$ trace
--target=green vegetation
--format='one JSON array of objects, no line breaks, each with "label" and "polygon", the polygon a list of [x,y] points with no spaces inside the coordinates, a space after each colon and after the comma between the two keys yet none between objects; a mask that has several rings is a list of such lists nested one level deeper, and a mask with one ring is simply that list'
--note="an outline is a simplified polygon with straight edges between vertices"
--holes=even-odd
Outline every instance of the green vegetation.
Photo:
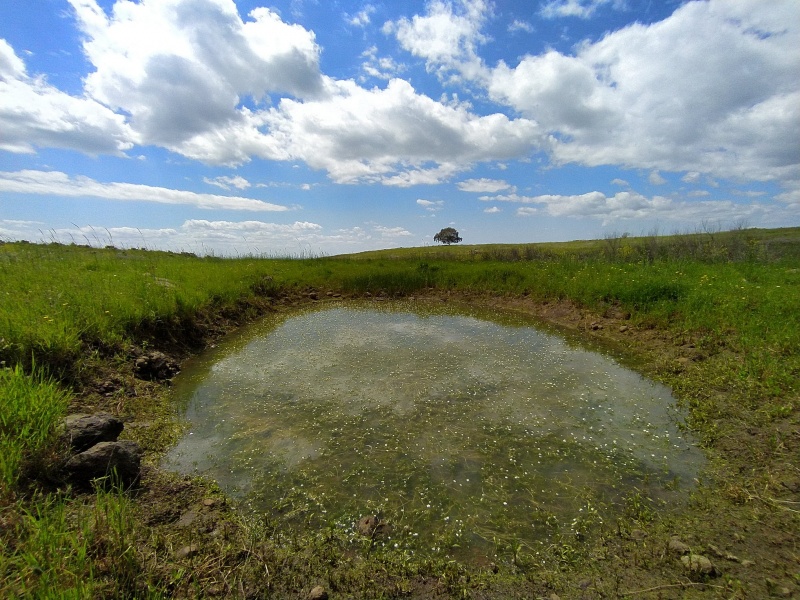
[{"label": "green vegetation", "polygon": [[[435,594],[492,597],[563,595],[617,596],[651,587],[668,597],[697,597],[705,591],[721,598],[797,593],[800,474],[797,469],[800,383],[800,229],[744,230],[683,236],[611,237],[601,241],[560,244],[435,247],[308,259],[205,258],[173,253],[17,243],[0,244],[0,584],[1,597],[295,596],[322,582],[332,591],[369,597]],[[167,525],[163,504],[118,491],[83,494],[69,490],[58,477],[65,450],[57,442],[59,421],[68,410],[105,409],[150,425],[125,431],[145,444],[151,466],[170,441],[174,424],[165,385],[135,379],[131,362],[149,347],[183,358],[236,325],[273,310],[285,310],[330,292],[334,297],[419,296],[516,308],[541,316],[618,351],[646,373],[671,385],[688,411],[687,422],[706,448],[712,466],[689,505],[670,512],[659,510],[657,500],[635,495],[627,500],[625,515],[595,534],[562,540],[534,558],[521,543],[499,543],[494,566],[410,556],[336,528],[300,537],[275,522],[244,523],[233,513],[226,513],[224,532],[192,551],[196,539]],[[692,546],[722,565],[719,579],[688,577],[664,549],[671,534],[688,537]],[[165,504],[215,494],[202,482],[179,482],[153,470],[147,488]],[[190,548],[183,561],[173,558],[182,544]],[[108,392],[101,391],[103,381],[114,383]],[[573,321],[557,317],[568,311]]]}]

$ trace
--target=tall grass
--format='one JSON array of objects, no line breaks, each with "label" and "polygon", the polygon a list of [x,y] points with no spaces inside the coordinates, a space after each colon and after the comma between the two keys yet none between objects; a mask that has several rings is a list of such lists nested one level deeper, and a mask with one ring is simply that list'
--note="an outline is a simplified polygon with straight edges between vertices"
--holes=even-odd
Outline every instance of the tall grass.
[{"label": "tall grass", "polygon": [[132,500],[117,488],[96,491],[93,502],[51,494],[40,495],[24,503],[20,501],[3,509],[4,525],[1,538],[5,548],[0,553],[0,597],[7,598],[73,599],[123,597],[139,598],[154,597],[140,579],[142,570],[136,547],[136,526],[133,517]]},{"label": "tall grass", "polygon": [[40,374],[34,373],[30,375],[24,373],[19,364],[14,367],[0,369],[0,497],[9,496],[19,479],[24,466],[35,468],[41,464],[46,454],[52,451],[58,425],[63,418],[71,396],[51,380],[44,379]]},{"label": "tall grass", "polygon": [[138,328],[193,317],[200,308],[212,302],[230,302],[250,292],[250,287],[259,283],[269,271],[268,262],[251,259],[223,260],[170,253],[52,245],[0,244],[0,360],[9,365],[21,363],[28,368],[33,360],[58,374],[69,371],[86,347],[118,344]]}]

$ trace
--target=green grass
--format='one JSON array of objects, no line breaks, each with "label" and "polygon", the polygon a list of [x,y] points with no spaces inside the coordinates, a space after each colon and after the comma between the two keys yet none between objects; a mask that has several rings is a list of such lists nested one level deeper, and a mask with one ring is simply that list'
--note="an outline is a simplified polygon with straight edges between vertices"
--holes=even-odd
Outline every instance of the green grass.
[{"label": "green grass", "polygon": [[24,373],[18,364],[13,368],[0,369],[0,497],[10,496],[20,477],[24,465],[34,470],[36,465],[40,465],[54,444],[58,425],[64,417],[70,397],[69,393],[59,387],[55,382],[47,380],[36,374],[29,375]]},{"label": "green grass", "polygon": [[[700,501],[715,517],[705,521],[702,511],[664,525],[679,530],[748,521],[774,532],[798,526],[780,483],[796,476],[789,459],[800,403],[800,229],[703,232],[687,236],[619,238],[560,244],[471,246],[403,249],[315,259],[202,258],[174,253],[17,243],[0,244],[0,544],[0,597],[143,597],[200,577],[179,571],[167,576],[143,559],[137,547],[149,534],[136,523],[136,502],[121,492],[99,492],[91,499],[51,490],[43,476],[57,458],[56,429],[67,409],[73,388],[79,393],[100,361],[124,363],[129,346],[190,345],[201,340],[204,323],[219,314],[252,319],[284,295],[297,299],[309,291],[398,296],[434,292],[440,295],[527,298],[541,302],[568,301],[598,315],[612,309],[631,313],[630,327],[660,335],[676,348],[690,347],[695,358],[688,366],[677,368],[672,354],[651,358],[652,375],[670,384],[688,410],[688,423],[712,454],[716,480]],[[313,538],[248,547],[245,567],[255,572],[269,564],[271,581],[309,576],[319,566],[343,589],[373,590],[367,582],[377,569],[394,588],[387,595],[403,593],[414,579],[433,575],[452,594],[468,593],[469,571],[462,564],[426,564],[387,549],[351,558],[352,540],[320,533]],[[525,549],[511,543],[499,553],[509,558],[512,573],[557,585],[563,569],[589,568],[576,541],[554,545],[546,563],[525,556]],[[649,507],[645,498],[630,503],[639,517]],[[658,563],[656,550],[642,560]]]}]

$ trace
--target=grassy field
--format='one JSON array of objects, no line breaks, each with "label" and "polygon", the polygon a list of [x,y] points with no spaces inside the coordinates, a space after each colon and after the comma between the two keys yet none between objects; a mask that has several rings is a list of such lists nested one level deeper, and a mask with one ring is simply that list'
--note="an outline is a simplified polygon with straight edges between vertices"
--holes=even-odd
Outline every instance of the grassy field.
[{"label": "grassy field", "polygon": [[[141,250],[16,243],[0,244],[0,477],[0,597],[22,597],[303,597],[313,582],[322,582],[339,597],[452,596],[501,597],[560,594],[562,598],[657,594],[663,597],[759,597],[800,593],[798,429],[800,366],[800,229],[743,230],[682,236],[610,237],[603,240],[554,244],[430,247],[308,259],[210,258]],[[166,385],[135,380],[131,364],[137,353],[153,348],[182,359],[232,328],[269,311],[289,309],[330,293],[346,297],[421,296],[508,306],[546,315],[547,307],[564,306],[599,322],[624,313],[627,335],[575,325],[580,334],[620,349],[638,362],[645,373],[671,385],[687,410],[687,421],[708,453],[711,468],[689,506],[662,516],[644,499],[632,498],[623,519],[586,541],[562,540],[542,563],[525,555],[525,548],[498,547],[497,565],[481,569],[451,561],[403,556],[331,530],[300,539],[272,523],[245,522],[234,512],[224,513],[231,532],[191,552],[192,561],[174,559],[175,546],[200,543],[175,530],[156,527],[159,502],[215,494],[202,482],[178,482],[152,468],[143,483],[153,494],[99,490],[89,495],[68,490],[59,471],[65,451],[58,441],[58,424],[68,411],[101,408],[151,426],[131,434],[143,443],[152,466],[177,431]],[[697,577],[681,571],[664,549],[672,534],[694,537],[694,546],[722,565],[720,577]],[[98,382],[114,381],[113,392],[99,393]]]}]

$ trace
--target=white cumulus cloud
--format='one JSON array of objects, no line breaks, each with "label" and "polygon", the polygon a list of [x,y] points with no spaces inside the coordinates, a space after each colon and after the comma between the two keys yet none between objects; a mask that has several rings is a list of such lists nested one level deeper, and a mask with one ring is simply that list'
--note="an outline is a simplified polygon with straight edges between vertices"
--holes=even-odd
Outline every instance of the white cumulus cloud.
[{"label": "white cumulus cloud", "polygon": [[[492,70],[487,85],[492,98],[509,105],[556,135],[551,152],[556,163],[574,162],[592,166],[610,164],[654,170],[699,172],[732,179],[792,181],[800,178],[800,82],[797,75],[800,70],[800,9],[792,0],[765,3],[758,0],[688,2],[663,21],[647,25],[637,23],[607,34],[600,41],[579,43],[573,56],[551,50],[539,55],[527,55],[513,68],[501,62]],[[597,3],[560,2],[555,5],[590,8]]]},{"label": "white cumulus cloud", "polygon": [[71,96],[50,85],[44,77],[28,75],[25,64],[6,40],[0,38],[0,150],[19,153],[32,153],[37,148],[53,147],[77,150],[90,154],[110,153],[119,155],[132,147],[136,136],[126,123],[124,116],[116,114],[104,105],[91,98]]}]

